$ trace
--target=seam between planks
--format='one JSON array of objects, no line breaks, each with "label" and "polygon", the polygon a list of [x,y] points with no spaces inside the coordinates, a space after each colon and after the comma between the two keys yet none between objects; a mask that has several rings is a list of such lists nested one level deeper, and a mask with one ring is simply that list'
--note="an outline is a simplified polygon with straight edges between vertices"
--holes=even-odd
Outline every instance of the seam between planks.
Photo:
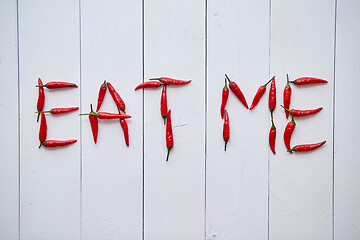
[{"label": "seam between planks", "polygon": [[[145,92],[143,88],[142,93],[142,240],[146,239],[145,238]],[[142,12],[141,18],[142,30],[141,28],[142,34],[142,40],[141,44],[142,50],[142,82],[144,82],[145,74],[145,42],[144,44],[145,36],[144,38],[145,32],[145,0],[141,0],[141,4]]]},{"label": "seam between planks", "polygon": [[205,0],[205,4],[204,23],[204,51],[205,49],[204,56],[204,69],[204,78],[205,82],[204,83],[205,91],[204,98],[205,106],[204,113],[205,111],[204,118],[205,125],[204,132],[204,189],[205,187],[204,196],[204,239],[206,240],[207,238],[207,227],[206,229],[207,224],[206,220],[207,214],[207,204],[206,206],[207,200],[207,143],[207,129],[208,125],[207,116],[207,112],[208,102],[207,104],[208,96],[208,88],[207,84],[208,80],[208,2],[209,1]]},{"label": "seam between planks", "polygon": [[20,229],[21,225],[20,222],[21,211],[21,206],[20,202],[21,198],[20,193],[21,195],[21,186],[20,182],[21,178],[20,172],[21,174],[21,169],[20,165],[21,161],[20,146],[20,131],[21,127],[20,122],[20,63],[19,58],[20,54],[19,41],[19,0],[17,0],[16,3],[16,11],[17,11],[16,15],[17,37],[16,42],[17,40],[17,78],[18,90],[17,94],[18,94],[17,98],[18,102],[18,149],[18,239],[20,239],[20,233],[21,233]]},{"label": "seam between planks", "polygon": [[[82,215],[83,185],[83,156],[82,152],[83,146],[82,135],[83,137],[82,130],[82,120],[83,119],[79,118],[80,132],[80,207],[80,217],[79,228],[80,239],[82,239]],[[79,68],[80,66],[79,73],[80,97],[79,102],[80,106],[79,107],[81,113],[82,111],[82,31],[81,10],[81,0],[79,0],[78,4],[79,24],[79,55],[80,53],[79,60]]]}]

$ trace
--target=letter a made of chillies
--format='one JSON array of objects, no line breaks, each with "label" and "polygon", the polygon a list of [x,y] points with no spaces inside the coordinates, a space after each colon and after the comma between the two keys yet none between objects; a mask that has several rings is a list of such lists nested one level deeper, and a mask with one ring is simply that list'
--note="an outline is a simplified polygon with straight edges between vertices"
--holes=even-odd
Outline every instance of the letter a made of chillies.
[{"label": "letter a made of chillies", "polygon": [[[39,87],[38,92],[37,111],[38,109],[37,123],[39,120],[39,119],[41,112],[42,111],[44,107],[45,97],[44,89],[43,87]],[[43,84],[40,78],[38,78],[38,84],[39,86],[43,85]]]},{"label": "letter a made of chillies", "polygon": [[41,147],[46,140],[47,134],[47,127],[46,118],[44,112],[41,112],[41,120],[39,132],[39,139],[40,143],[39,148]]},{"label": "letter a made of chillies", "polygon": [[168,152],[167,153],[166,161],[168,161],[169,155],[170,152],[174,145],[173,136],[171,120],[171,110],[169,109],[167,114],[166,129],[166,144]]},{"label": "letter a made of chillies", "polygon": [[97,143],[98,131],[98,118],[94,115],[90,114],[92,113],[95,114],[95,112],[93,110],[92,104],[90,104],[91,111],[89,115],[89,120],[93,136],[94,141],[95,145]]},{"label": "letter a made of chillies", "polygon": [[164,120],[164,125],[166,124],[167,112],[168,112],[167,99],[167,87],[168,86],[164,85],[162,90],[161,99],[160,105],[161,115]]},{"label": "letter a made of chillies", "polygon": [[296,125],[296,122],[295,124],[293,113],[292,115],[292,119],[286,126],[284,133],[284,142],[287,150],[291,153],[292,153],[290,145],[291,137]]},{"label": "letter a made of chillies", "polygon": [[[285,87],[283,95],[283,101],[284,107],[290,109],[291,96],[291,92],[292,92],[291,88],[289,84],[289,77],[287,73],[287,85]],[[289,115],[289,112],[285,110],[284,109],[286,116],[287,119]]]},{"label": "letter a made of chillies", "polygon": [[323,109],[322,107],[316,109],[304,110],[288,109],[281,105],[281,107],[282,107],[291,114],[292,114],[297,117],[306,116],[311,115],[317,113]]},{"label": "letter a made of chillies", "polygon": [[227,75],[226,73],[225,76],[229,82],[229,87],[230,89],[236,96],[244,106],[248,109],[248,106],[245,98],[242,92],[238,86],[235,82],[231,81]]},{"label": "letter a made of chillies", "polygon": [[44,85],[38,85],[35,87],[47,87],[48,89],[63,88],[73,88],[71,87],[77,88],[78,86],[76,84],[67,82],[60,82],[52,81],[54,82],[49,82]]},{"label": "letter a made of chillies", "polygon": [[229,94],[229,90],[227,86],[227,82],[225,77],[225,84],[222,91],[222,99],[220,113],[221,111],[221,118],[223,119],[224,117],[225,109]]},{"label": "letter a made of chillies", "polygon": [[299,78],[293,81],[290,81],[290,83],[292,83],[296,85],[303,85],[319,83],[328,83],[327,81],[322,79],[311,77],[302,77],[300,78]]},{"label": "letter a made of chillies", "polygon": [[273,117],[271,120],[272,124],[272,126],[269,133],[269,144],[270,148],[274,155],[275,154],[276,154],[275,148],[276,134],[276,128],[273,121]]},{"label": "letter a made of chillies", "polygon": [[191,82],[191,80],[181,80],[165,77],[162,77],[158,78],[152,78],[148,80],[159,80],[161,83],[171,85],[183,85],[187,84]]},{"label": "letter a made of chillies", "polygon": [[312,144],[307,144],[297,145],[292,148],[291,151],[300,152],[306,152],[314,150],[320,147],[326,143],[326,141],[323,141],[318,143]]},{"label": "letter a made of chillies", "polygon": [[119,110],[123,111],[125,114],[125,104],[124,102],[113,86],[108,82],[107,81],[107,86],[111,95]]},{"label": "letter a made of chillies", "polygon": [[271,113],[275,110],[276,106],[276,89],[275,80],[275,76],[274,76],[271,82],[269,93],[269,98],[268,105]]},{"label": "letter a made of chillies", "polygon": [[224,117],[223,134],[223,138],[225,142],[224,151],[226,151],[227,142],[228,142],[230,135],[229,118],[228,113],[225,109]]},{"label": "letter a made of chillies", "polygon": [[249,110],[251,110],[257,105],[261,98],[264,94],[266,90],[266,86],[271,82],[274,77],[271,79],[265,84],[259,87],[259,88],[253,99],[252,104]]},{"label": "letter a made of chillies", "polygon": [[106,92],[106,81],[105,79],[103,83],[100,87],[98,97],[97,107],[96,112],[98,112],[101,106],[105,96]]}]

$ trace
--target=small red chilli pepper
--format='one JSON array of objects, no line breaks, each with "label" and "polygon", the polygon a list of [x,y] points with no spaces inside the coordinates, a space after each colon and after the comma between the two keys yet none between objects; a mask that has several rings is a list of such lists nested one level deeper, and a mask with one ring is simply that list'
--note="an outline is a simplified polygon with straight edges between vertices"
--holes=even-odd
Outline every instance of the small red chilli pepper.
[{"label": "small red chilli pepper", "polygon": [[225,79],[225,84],[223,88],[222,94],[222,98],[221,109],[220,108],[221,114],[221,118],[223,119],[224,117],[225,109],[229,94],[229,90],[227,86],[226,77]]},{"label": "small red chilli pepper", "polygon": [[271,79],[265,84],[261,86],[260,86],[255,96],[254,97],[252,104],[249,110],[251,110],[257,105],[261,98],[264,94],[266,90],[266,86],[271,82],[274,77]]},{"label": "small red chilli pepper", "polygon": [[77,140],[75,139],[72,139],[68,140],[48,140],[42,143],[43,146],[47,147],[51,147],[64,146],[77,142]]},{"label": "small red chilli pepper", "polygon": [[314,114],[320,112],[323,108],[321,107],[316,109],[304,110],[288,109],[281,105],[281,107],[282,107],[291,114],[292,114],[297,117],[306,116]]},{"label": "small red chilli pepper", "polygon": [[161,101],[160,105],[161,115],[164,120],[164,124],[165,126],[167,115],[168,110],[167,103],[167,86],[165,85],[164,84],[161,96]]},{"label": "small red chilli pepper", "polygon": [[286,126],[284,133],[284,142],[287,149],[290,153],[292,153],[290,145],[291,137],[296,125],[295,120],[294,122],[293,113],[292,115],[292,119]]},{"label": "small red chilli pepper", "polygon": [[[290,108],[291,96],[291,92],[292,92],[291,88],[289,84],[289,77],[287,73],[287,85],[285,87],[283,95],[283,99],[284,107],[289,109]],[[288,118],[289,114],[285,109],[286,118]]]},{"label": "small red chilli pepper", "polygon": [[169,155],[170,152],[174,145],[173,136],[171,120],[171,110],[169,109],[167,114],[166,129],[166,144],[168,152],[167,153],[166,161],[168,161]]},{"label": "small red chilli pepper", "polygon": [[72,107],[68,108],[54,108],[48,111],[42,111],[45,113],[58,114],[65,113],[78,110],[80,108],[78,107]]},{"label": "small red chilli pepper", "polygon": [[125,114],[125,104],[124,102],[113,86],[108,82],[107,81],[107,86],[111,95],[119,110],[123,111]]},{"label": "small red chilli pepper", "polygon": [[[89,115],[89,120],[93,136],[94,141],[95,145],[97,143],[98,131],[98,119],[97,117],[93,115]],[[95,114],[95,112],[93,110],[92,104],[90,104],[91,112],[89,112]]]},{"label": "small red chilli pepper", "polygon": [[319,83],[328,83],[328,81],[322,79],[311,77],[302,77],[300,78],[299,78],[293,81],[290,81],[290,83],[292,83],[296,85],[303,85]]},{"label": "small red chilli pepper", "polygon": [[275,109],[276,107],[276,89],[275,80],[275,76],[274,76],[271,82],[269,93],[269,101],[268,103],[271,114]]},{"label": "small red chilli pepper", "polygon": [[270,148],[274,155],[275,154],[276,154],[275,148],[276,134],[276,128],[274,124],[273,119],[271,119],[272,125],[272,126],[269,133],[269,144]]},{"label": "small red chilli pepper", "polygon": [[42,143],[46,140],[47,134],[47,127],[46,118],[44,112],[41,112],[41,120],[39,132],[39,139],[40,143],[39,148],[41,147]]},{"label": "small red chilli pepper", "polygon": [[227,142],[228,142],[230,135],[229,118],[228,113],[225,109],[224,117],[223,132],[223,138],[225,142],[225,145],[224,150],[226,151]]},{"label": "small red chilli pepper", "polygon": [[126,142],[127,147],[129,147],[129,138],[128,127],[127,123],[125,119],[120,119],[120,124],[123,130],[124,134],[125,144]]},{"label": "small red chilli pepper", "polygon": [[245,98],[242,92],[238,86],[235,82],[231,81],[227,75],[226,73],[225,75],[226,77],[229,82],[229,87],[230,89],[236,96],[244,106],[248,109],[248,106]]},{"label": "small red chilli pepper", "polygon": [[306,152],[314,150],[320,147],[326,143],[326,141],[323,141],[318,143],[312,144],[307,144],[297,145],[292,148],[291,151],[300,152]]},{"label": "small red chilli pepper", "polygon": [[163,84],[174,85],[182,85],[187,84],[191,82],[191,80],[181,80],[165,77],[162,77],[158,78],[152,78],[148,80],[158,80],[162,82]]},{"label": "small red chilli pepper", "polygon": [[105,96],[106,92],[106,81],[105,79],[99,90],[98,99],[96,112],[98,112],[101,106]]},{"label": "small red chilli pepper", "polygon": [[[45,99],[44,89],[43,87],[39,87],[38,92],[37,111],[38,109],[37,123],[39,120],[39,119],[42,109],[43,111]],[[38,78],[38,85],[43,85],[43,84],[40,78]]]},{"label": "small red chilli pepper", "polygon": [[35,87],[47,87],[48,89],[63,88],[68,88],[73,87],[77,88],[78,86],[76,84],[67,82],[57,82],[53,81],[55,82],[49,82],[44,85],[38,85]]},{"label": "small red chilli pepper", "polygon": [[131,116],[129,115],[123,114],[119,114],[104,112],[99,112],[97,113],[93,112],[89,112],[91,113],[83,114],[78,114],[81,115],[91,115],[96,117],[100,119],[112,119],[131,118]]},{"label": "small red chilli pepper", "polygon": [[160,85],[164,85],[162,83],[158,82],[151,81],[147,81],[147,82],[142,83],[138,85],[135,89],[136,90],[146,88],[156,88],[162,86]]}]

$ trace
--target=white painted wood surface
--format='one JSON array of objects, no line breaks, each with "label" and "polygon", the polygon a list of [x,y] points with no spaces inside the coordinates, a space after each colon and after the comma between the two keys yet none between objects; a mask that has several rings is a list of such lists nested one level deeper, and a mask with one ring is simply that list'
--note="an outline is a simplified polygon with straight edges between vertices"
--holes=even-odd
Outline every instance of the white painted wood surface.
[{"label": "white painted wood surface", "polygon": [[[198,1],[128,0],[99,2],[78,0],[52,1],[21,1],[2,2],[0,21],[0,76],[3,92],[0,96],[1,129],[0,194],[0,239],[154,239],[159,240],[196,239],[280,239],[360,239],[359,166],[356,155],[360,140],[356,119],[360,117],[355,108],[359,98],[356,87],[359,61],[359,3],[351,0],[317,1],[248,1],[220,0]],[[268,149],[270,117],[267,104],[269,88],[255,109],[248,112],[230,92],[228,106],[231,133],[227,152],[223,152],[222,128],[223,122],[220,116],[221,93],[224,82],[224,73],[239,84],[250,106],[257,88],[276,74],[277,106],[274,115],[277,130],[276,157]],[[322,148],[307,154],[286,153],[283,141],[283,131],[287,121],[280,106],[287,72],[292,80],[301,76],[315,76],[328,80],[329,84],[300,87],[292,85],[293,93],[291,107],[300,109],[325,107],[318,115],[295,119],[297,124],[291,145],[328,140]],[[119,122],[100,120],[98,144],[93,143],[88,117],[78,117],[79,112],[89,112],[89,103],[96,105],[99,86],[105,79],[113,84],[125,101],[127,111],[132,117],[128,122],[130,134],[130,147],[126,147]],[[49,139],[77,138],[78,142],[71,146],[58,149],[38,149],[38,129],[35,111],[38,91],[35,87],[38,76],[45,82],[54,80],[75,82],[80,88],[63,90],[45,90],[46,99],[45,108],[79,106],[80,111],[59,116],[47,115]],[[165,128],[160,113],[160,89],[133,90],[138,83],[160,75],[193,80],[188,86],[168,87],[168,105],[171,110],[175,146],[166,162]],[[107,93],[101,111],[117,112],[111,96]]]}]

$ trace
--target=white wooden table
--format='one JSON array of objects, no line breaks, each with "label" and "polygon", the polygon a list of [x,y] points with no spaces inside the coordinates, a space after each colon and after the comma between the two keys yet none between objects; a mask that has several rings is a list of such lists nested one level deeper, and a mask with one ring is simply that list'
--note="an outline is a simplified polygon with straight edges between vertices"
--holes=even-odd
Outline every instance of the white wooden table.
[{"label": "white wooden table", "polygon": [[[83,0],[33,0],[3,0],[0,5],[0,76],[2,88],[0,96],[1,131],[0,152],[0,239],[63,239],[184,240],[214,239],[226,240],[253,239],[290,240],[360,239],[360,164],[358,151],[360,145],[359,104],[360,48],[360,0],[283,1],[279,0],[202,0],[137,0],[106,1]],[[58,149],[38,148],[38,125],[36,121],[37,77],[46,82],[54,80],[75,82],[80,88],[68,90],[45,90],[46,99],[45,108],[79,106],[81,113],[89,112],[89,103],[96,104],[99,87],[105,79],[113,84],[127,104],[127,112],[133,116],[128,122],[130,131],[130,148],[125,145],[119,121],[100,121],[98,144],[93,143],[88,117],[78,117],[78,112],[47,118],[49,139],[79,139],[74,145]],[[275,75],[277,88],[277,107],[274,114],[277,129],[276,156],[268,148],[268,132],[271,125],[267,103],[268,91],[254,111],[247,111],[231,93],[227,107],[230,117],[231,134],[227,152],[223,152],[222,125],[219,110],[225,73],[237,82],[250,104],[258,87]],[[292,107],[302,109],[324,107],[316,116],[296,119],[297,124],[291,144],[328,141],[321,149],[307,154],[288,154],[283,143],[283,131],[287,121],[281,108],[286,72],[293,79],[303,76],[315,76],[328,80],[328,84],[301,87],[292,85]],[[188,86],[168,87],[168,102],[172,115],[175,146],[166,163],[165,131],[159,108],[161,89],[134,90],[135,86],[149,78],[161,76],[194,80]],[[115,106],[108,92],[101,110],[116,112]]]}]

